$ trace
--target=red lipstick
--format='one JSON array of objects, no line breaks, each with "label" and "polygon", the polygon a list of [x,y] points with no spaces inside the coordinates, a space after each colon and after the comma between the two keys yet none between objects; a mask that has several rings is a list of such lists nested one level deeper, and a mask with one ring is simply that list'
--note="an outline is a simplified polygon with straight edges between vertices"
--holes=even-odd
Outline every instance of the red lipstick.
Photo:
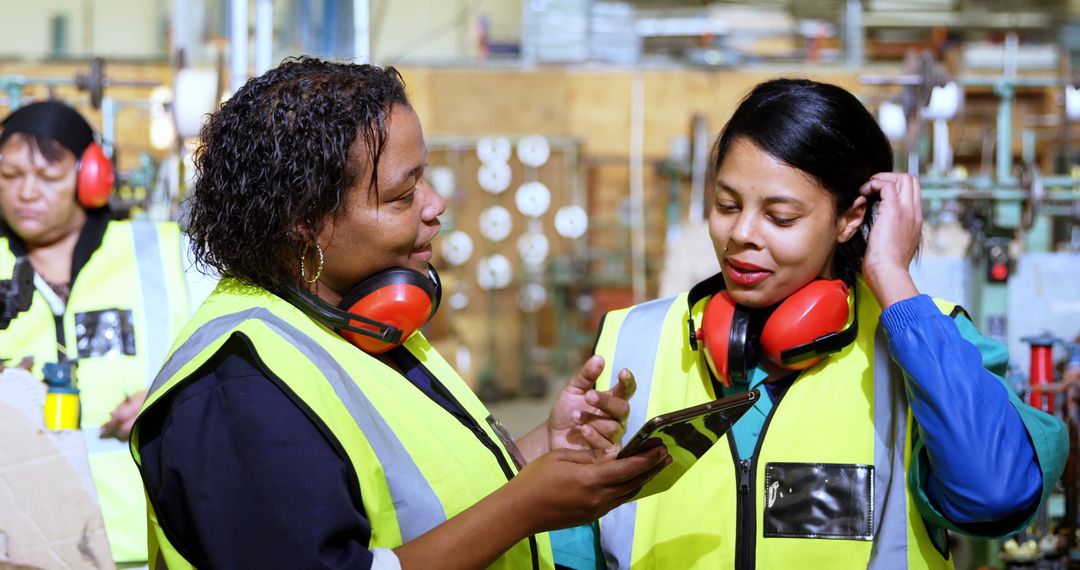
[{"label": "red lipstick", "polygon": [[725,268],[730,279],[736,285],[744,287],[750,287],[760,282],[769,276],[771,272],[756,265],[728,258],[726,258]]}]

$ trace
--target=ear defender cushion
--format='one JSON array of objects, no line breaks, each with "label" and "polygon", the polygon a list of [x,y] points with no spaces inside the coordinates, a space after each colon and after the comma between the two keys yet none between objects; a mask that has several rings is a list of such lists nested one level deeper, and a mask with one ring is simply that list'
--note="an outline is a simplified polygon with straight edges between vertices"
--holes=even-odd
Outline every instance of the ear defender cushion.
[{"label": "ear defender cushion", "polygon": [[97,143],[93,142],[83,151],[78,167],[76,191],[78,203],[84,208],[89,209],[99,208],[107,204],[114,182],[114,170],[111,162]]},{"label": "ear defender cushion", "polygon": [[[427,322],[434,313],[439,301],[439,291],[432,278],[410,269],[394,268],[379,273],[361,282],[344,297],[339,305],[340,309],[402,330],[401,339],[402,343]],[[343,329],[340,334],[360,349],[373,354],[383,353],[399,345],[390,343]],[[358,328],[379,332],[375,326],[353,319],[350,324]]]},{"label": "ear defender cushion", "polygon": [[726,386],[730,386],[732,379],[745,379],[756,360],[757,355],[753,312],[737,306],[726,291],[720,291],[713,296],[706,305],[702,318],[702,328],[696,335],[703,345],[706,360],[714,375]]},{"label": "ear defender cushion", "polygon": [[848,286],[842,280],[817,280],[810,283],[786,299],[775,309],[763,328],[760,343],[764,356],[774,363],[792,370],[801,370],[811,367],[823,358],[819,357],[793,362],[783,362],[781,356],[784,351],[810,343],[826,335],[843,331],[849,317]]}]

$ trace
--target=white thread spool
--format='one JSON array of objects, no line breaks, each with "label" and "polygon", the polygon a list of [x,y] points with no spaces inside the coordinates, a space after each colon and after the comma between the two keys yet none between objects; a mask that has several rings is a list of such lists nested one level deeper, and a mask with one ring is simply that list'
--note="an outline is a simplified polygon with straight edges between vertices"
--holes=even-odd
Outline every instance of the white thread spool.
[{"label": "white thread spool", "polygon": [[192,138],[198,135],[209,114],[216,110],[218,102],[215,98],[217,87],[217,75],[214,69],[185,68],[178,71],[175,77],[174,96],[172,105],[177,134],[183,138]]}]

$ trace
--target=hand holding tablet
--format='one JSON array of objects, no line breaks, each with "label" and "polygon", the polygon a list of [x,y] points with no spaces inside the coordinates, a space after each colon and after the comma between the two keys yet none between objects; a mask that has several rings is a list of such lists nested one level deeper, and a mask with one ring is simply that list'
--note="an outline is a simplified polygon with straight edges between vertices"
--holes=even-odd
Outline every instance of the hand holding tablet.
[{"label": "hand holding tablet", "polygon": [[734,423],[758,401],[760,394],[756,389],[744,393],[708,402],[688,408],[659,415],[647,421],[618,454],[618,458],[625,458],[663,444],[673,461],[644,485],[634,499],[639,499],[668,489],[729,430]]}]

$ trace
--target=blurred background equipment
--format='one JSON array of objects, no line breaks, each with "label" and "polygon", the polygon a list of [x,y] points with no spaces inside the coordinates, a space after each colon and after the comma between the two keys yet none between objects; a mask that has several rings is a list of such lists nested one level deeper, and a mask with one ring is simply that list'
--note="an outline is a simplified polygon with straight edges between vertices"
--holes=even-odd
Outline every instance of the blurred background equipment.
[{"label": "blurred background equipment", "polygon": [[[241,84],[287,57],[303,54],[399,67],[424,126],[430,157],[426,177],[447,202],[436,262],[443,277],[447,302],[425,332],[484,399],[516,408],[502,415],[513,432],[537,422],[548,407],[529,398],[549,396],[589,355],[603,314],[643,299],[676,293],[719,270],[705,221],[712,202],[710,146],[740,98],[756,83],[776,76],[803,76],[840,85],[862,98],[894,145],[895,169],[919,176],[923,191],[925,242],[912,271],[922,291],[963,304],[982,333],[1006,343],[1013,362],[1006,380],[1022,397],[1068,421],[1075,445],[1080,438],[1080,350],[1074,342],[1080,332],[1080,3],[1073,0],[914,0],[824,0],[740,3],[702,0],[525,0],[516,2],[399,0],[83,0],[28,3],[0,17],[0,114],[33,100],[56,98],[71,103],[92,120],[119,175],[111,206],[116,217],[183,221],[185,196],[196,175],[190,160],[206,117]],[[957,540],[953,551],[957,568],[1047,565],[1080,567],[1077,533],[1078,458],[1075,449],[1064,479],[1038,524],[1013,543]],[[18,288],[8,285],[0,324],[19,303]]]}]

